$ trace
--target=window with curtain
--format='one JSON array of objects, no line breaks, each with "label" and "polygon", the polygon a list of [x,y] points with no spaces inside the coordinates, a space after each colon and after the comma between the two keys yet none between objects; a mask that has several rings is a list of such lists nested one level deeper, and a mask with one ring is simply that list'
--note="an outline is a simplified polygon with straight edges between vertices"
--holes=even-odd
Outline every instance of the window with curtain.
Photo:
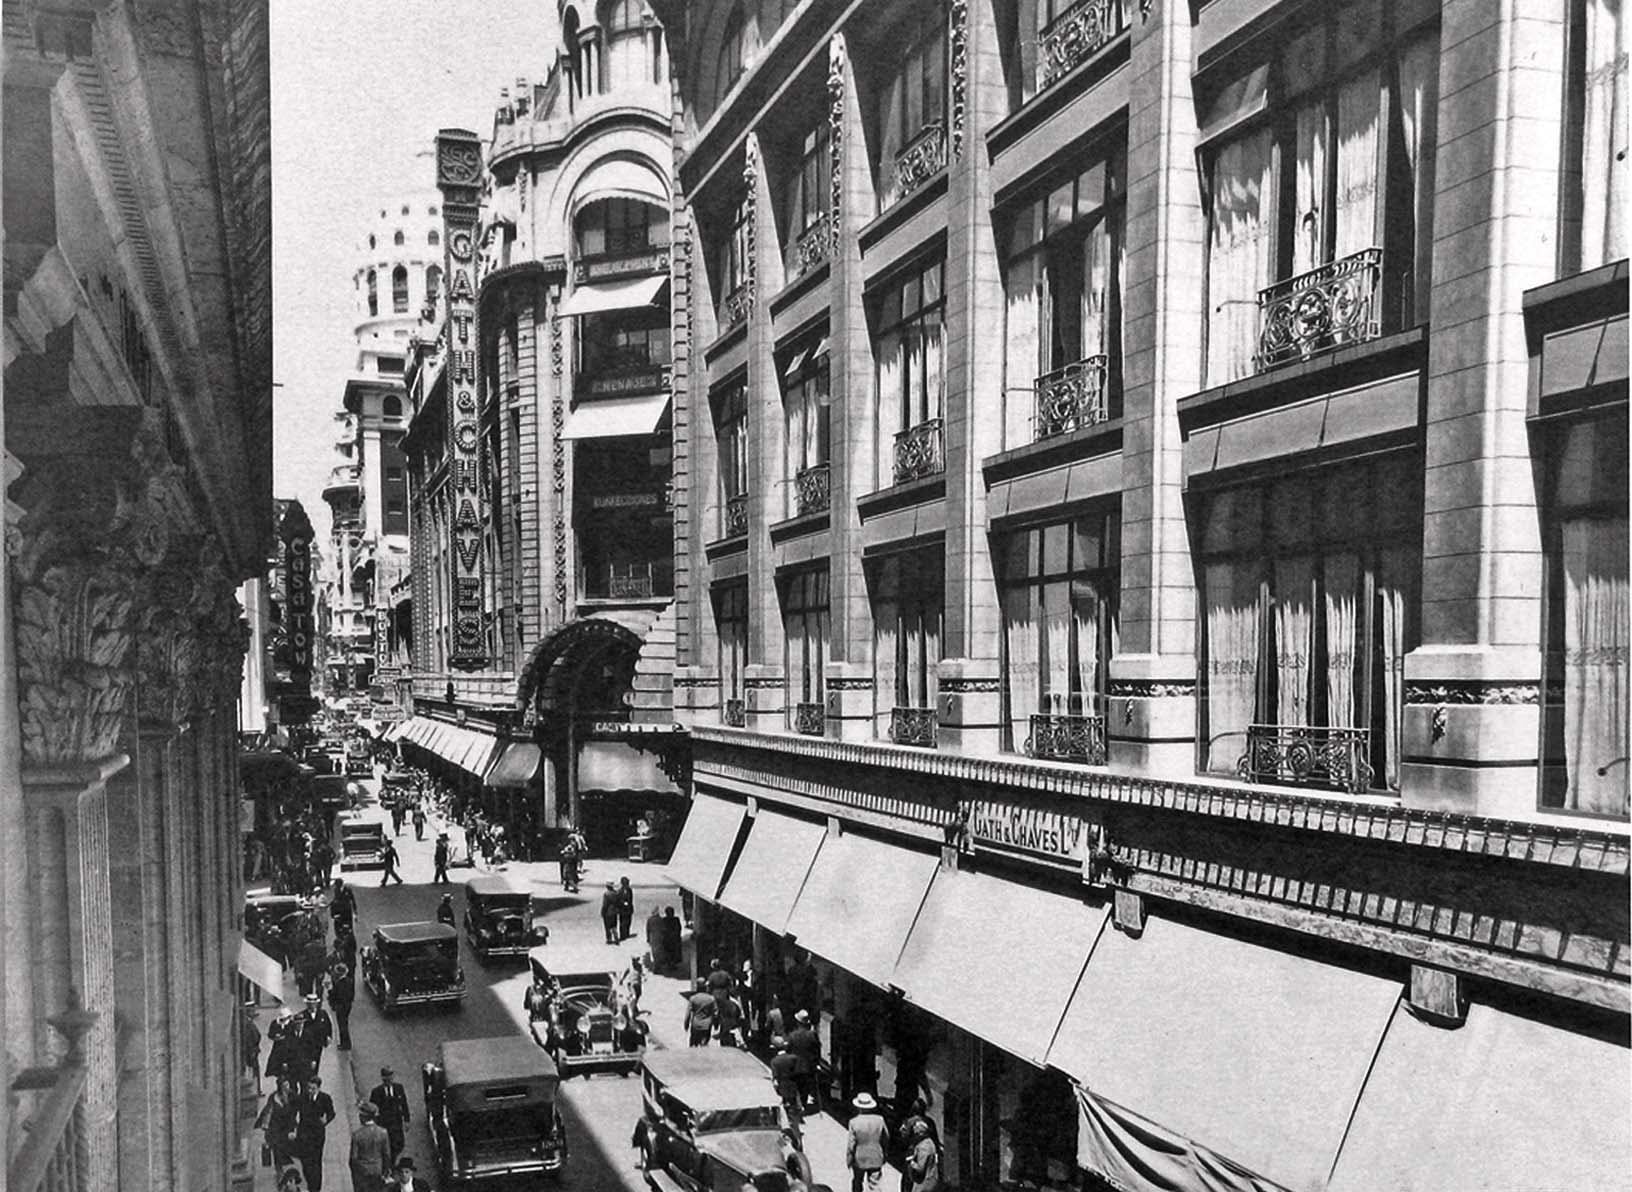
[{"label": "window with curtain", "polygon": [[875,710],[880,719],[879,735],[887,739],[892,708],[934,709],[936,705],[937,679],[944,601],[944,572],[943,547],[938,543],[931,547],[886,555],[871,562],[867,570],[874,623],[874,658]]},{"label": "window with curtain", "polygon": [[748,261],[752,238],[750,226],[752,210],[745,192],[732,210],[725,234],[720,241],[718,273],[719,282],[718,291],[721,303],[746,283],[749,275]]},{"label": "window with curtain", "polygon": [[786,511],[787,517],[816,510],[802,507],[812,502],[800,499],[799,476],[811,469],[825,467],[829,462],[831,427],[830,392],[830,366],[825,340],[794,351],[784,367],[784,412],[786,423],[785,443],[786,455],[784,478],[788,494]]},{"label": "window with curtain", "polygon": [[578,374],[592,379],[630,373],[646,372],[669,363],[670,332],[667,314],[659,308],[619,311],[580,317],[577,348],[579,356]]},{"label": "window with curtain", "polygon": [[1422,560],[1421,458],[1413,453],[1397,453],[1287,476],[1272,483],[1217,490],[1201,499],[1198,570],[1201,580],[1204,696],[1201,709],[1204,772],[1232,775],[1245,750],[1248,726],[1369,728],[1369,762],[1374,789],[1399,790],[1404,657],[1415,644],[1415,615]]},{"label": "window with curtain", "polygon": [[[785,225],[787,229],[787,267],[791,277],[801,271],[802,263],[799,247],[801,238],[814,229],[825,226],[831,205],[831,178],[830,131],[825,109],[802,138],[798,169],[788,189]],[[829,255],[824,244],[820,255],[823,260]]]},{"label": "window with curtain", "polygon": [[1560,275],[1591,269],[1628,256],[1627,207],[1632,198],[1628,177],[1628,52],[1621,0],[1568,0],[1566,35],[1565,123],[1563,136]]},{"label": "window with curtain", "polygon": [[399,265],[392,270],[392,300],[394,313],[405,313],[409,307],[409,295],[408,272],[407,267]]},{"label": "window with curtain", "polygon": [[829,571],[825,567],[794,573],[780,583],[784,623],[786,700],[790,716],[794,715],[796,703],[822,703],[825,699],[825,660],[829,631]]},{"label": "window with curtain", "polygon": [[[1061,411],[1056,402],[1048,403],[1048,412],[1039,418],[1038,381],[1071,366],[1090,363],[1081,382],[1098,396],[1084,398],[1084,406],[1097,402],[1105,418],[1120,412],[1112,407],[1121,362],[1121,287],[1124,269],[1125,146],[1119,145],[1107,155],[1028,201],[1007,218],[1004,244],[1006,315],[1004,447],[1018,446],[1074,426],[1057,416]],[[1069,382],[1061,375],[1049,379],[1057,384]]]},{"label": "window with curtain", "polygon": [[1102,714],[1110,660],[1115,651],[1120,552],[1118,511],[1104,511],[1009,534],[1001,543],[998,585],[1003,628],[1002,663],[1005,749],[1018,750],[1030,734],[1030,715],[1089,716]]},{"label": "window with curtain", "polygon": [[903,184],[897,168],[898,161],[921,136],[939,137],[941,163],[945,157],[947,82],[947,12],[938,4],[919,7],[912,21],[894,31],[886,43],[905,47],[883,92],[882,109],[876,114],[878,134],[874,139],[881,153],[876,165],[880,212],[890,207],[913,188]]},{"label": "window with curtain", "polygon": [[[1302,278],[1301,285],[1317,288],[1339,285],[1335,278],[1358,277],[1344,292],[1347,307],[1365,316],[1336,333],[1341,343],[1414,325],[1426,316],[1430,276],[1439,47],[1438,28],[1420,24],[1425,7],[1407,0],[1366,0],[1310,11],[1329,18],[1288,32],[1267,62],[1243,62],[1240,74],[1201,99],[1209,207],[1207,241],[1207,385],[1214,386],[1247,376],[1260,366],[1260,291],[1278,281]],[[1310,277],[1310,272],[1341,263],[1331,274]]]},{"label": "window with curtain", "polygon": [[369,317],[376,317],[379,312],[378,277],[377,270],[370,268],[367,273],[367,306]]},{"label": "window with curtain", "polygon": [[713,595],[718,645],[717,663],[722,711],[726,700],[742,700],[744,689],[743,679],[746,660],[748,633],[748,592],[746,584],[732,584],[716,588]]},{"label": "window with curtain", "polygon": [[749,467],[747,447],[747,400],[745,383],[739,380],[726,386],[711,396],[718,454],[718,469],[722,515],[721,537],[734,536],[727,505],[748,493]]},{"label": "window with curtain", "polygon": [[939,260],[914,268],[885,288],[875,302],[875,351],[879,442],[875,488],[885,488],[895,483],[894,453],[895,435],[942,418],[944,391],[943,263]]},{"label": "window with curtain", "polygon": [[1541,806],[1545,809],[1626,818],[1632,772],[1628,734],[1629,667],[1632,663],[1632,613],[1628,577],[1628,423],[1625,408],[1609,414],[1560,425],[1551,430],[1548,441],[1548,499],[1544,510],[1548,613]]},{"label": "window with curtain", "polygon": [[631,198],[611,198],[588,203],[578,214],[575,220],[577,254],[581,256],[594,256],[613,253],[637,253],[647,248],[667,244],[667,220],[661,209],[654,204]]}]

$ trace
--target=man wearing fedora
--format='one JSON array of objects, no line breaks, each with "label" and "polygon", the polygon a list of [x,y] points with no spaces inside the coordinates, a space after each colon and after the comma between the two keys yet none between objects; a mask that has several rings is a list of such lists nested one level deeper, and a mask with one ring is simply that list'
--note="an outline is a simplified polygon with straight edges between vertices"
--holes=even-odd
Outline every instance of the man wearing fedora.
[{"label": "man wearing fedora", "polygon": [[364,1101],[357,1107],[361,1123],[358,1129],[352,1134],[348,1159],[354,1192],[384,1192],[392,1166],[390,1135],[378,1124],[378,1108],[371,1102]]},{"label": "man wearing fedora", "polygon": [[846,1160],[852,1174],[852,1192],[878,1192],[882,1187],[882,1173],[889,1141],[889,1131],[884,1119],[878,1112],[878,1103],[871,1094],[863,1092],[856,1095],[853,1102],[855,1113],[848,1124]]},{"label": "man wearing fedora", "polygon": [[393,1070],[387,1065],[380,1069],[381,1082],[371,1090],[368,1100],[377,1108],[379,1123],[388,1134],[393,1157],[401,1153],[404,1145],[405,1129],[410,1117],[408,1102],[403,1084],[394,1080]]},{"label": "man wearing fedora", "polygon": [[407,1155],[402,1155],[396,1161],[392,1178],[388,1181],[386,1188],[392,1192],[431,1192],[429,1185],[415,1175],[416,1165],[414,1159]]}]

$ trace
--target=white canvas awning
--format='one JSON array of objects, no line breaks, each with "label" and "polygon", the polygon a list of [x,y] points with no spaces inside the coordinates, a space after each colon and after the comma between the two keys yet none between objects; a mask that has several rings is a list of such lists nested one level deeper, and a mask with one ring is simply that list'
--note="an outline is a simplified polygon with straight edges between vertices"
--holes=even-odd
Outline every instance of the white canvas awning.
[{"label": "white canvas awning", "polygon": [[559,311],[560,315],[573,316],[639,308],[652,305],[669,282],[666,274],[636,278],[588,283],[577,286],[562,303]]},{"label": "white canvas awning", "polygon": [[670,400],[667,392],[589,400],[578,405],[569,415],[563,433],[565,439],[587,439],[652,434]]}]

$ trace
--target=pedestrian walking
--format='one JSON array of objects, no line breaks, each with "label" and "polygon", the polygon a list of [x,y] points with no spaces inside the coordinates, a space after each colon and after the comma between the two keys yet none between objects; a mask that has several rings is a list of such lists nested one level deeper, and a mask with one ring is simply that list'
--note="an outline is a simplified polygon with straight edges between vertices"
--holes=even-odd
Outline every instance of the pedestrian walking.
[{"label": "pedestrian walking", "polygon": [[381,888],[385,887],[390,880],[394,879],[398,884],[402,884],[403,879],[397,871],[398,855],[392,840],[385,839],[381,854],[384,867],[380,883]]},{"label": "pedestrian walking", "polygon": [[349,1017],[355,998],[355,974],[351,957],[343,953],[338,946],[331,954],[329,972],[329,1005],[333,1012],[338,1041],[336,1050],[348,1052],[351,1048],[351,1038],[349,1032]]},{"label": "pedestrian walking", "polygon": [[773,1086],[782,1102],[788,1122],[795,1132],[796,1138],[800,1137],[804,1115],[799,1081],[800,1061],[788,1048],[784,1039],[778,1046],[769,1066]]},{"label": "pedestrian walking", "polygon": [[663,967],[671,970],[680,966],[682,959],[682,926],[673,906],[665,906],[661,930],[663,953],[660,963]]},{"label": "pedestrian walking", "polygon": [[706,983],[709,992],[714,995],[729,994],[734,990],[735,984],[734,979],[726,968],[722,960],[716,958],[710,961],[710,971],[707,976]]},{"label": "pedestrian walking", "polygon": [[393,1070],[387,1065],[380,1069],[381,1082],[369,1093],[369,1101],[377,1107],[379,1124],[388,1134],[393,1157],[400,1155],[403,1148],[406,1127],[410,1120],[409,1105],[403,1085],[395,1081]]},{"label": "pedestrian walking", "polygon": [[355,893],[342,877],[334,880],[329,909],[330,918],[337,937],[343,929],[349,932],[354,930],[356,911]]},{"label": "pedestrian walking", "polygon": [[446,833],[439,833],[433,851],[433,860],[434,868],[433,881],[436,885],[449,882],[448,870],[449,860],[449,841]]},{"label": "pedestrian walking", "polygon": [[703,982],[699,981],[693,994],[689,997],[685,1022],[691,1047],[706,1046],[712,1037],[717,1007],[715,996],[708,992]]},{"label": "pedestrian walking", "polygon": [[321,1192],[323,1185],[323,1153],[326,1141],[326,1130],[337,1114],[331,1096],[322,1090],[320,1077],[313,1073],[307,1081],[305,1094],[297,1104],[295,1144],[295,1155],[299,1162],[311,1192]]},{"label": "pedestrian walking", "polygon": [[389,1134],[378,1124],[378,1109],[373,1103],[365,1101],[357,1106],[361,1124],[351,1137],[348,1163],[354,1192],[384,1192],[391,1172],[393,1158]]},{"label": "pedestrian walking", "polygon": [[436,910],[436,920],[451,927],[457,927],[457,920],[456,911],[452,899],[452,894],[444,894]]},{"label": "pedestrian walking", "polygon": [[878,1104],[872,1095],[862,1091],[854,1098],[853,1105],[856,1111],[847,1128],[846,1162],[852,1173],[851,1192],[878,1192],[881,1188],[882,1173],[889,1139],[889,1131],[884,1119],[878,1112]]},{"label": "pedestrian walking", "polygon": [[411,1156],[403,1155],[397,1159],[391,1181],[387,1184],[387,1188],[401,1192],[431,1192],[429,1185],[415,1175],[416,1165]]},{"label": "pedestrian walking", "polygon": [[941,1172],[941,1148],[933,1133],[932,1123],[925,1117],[914,1117],[908,1121],[905,1129],[909,1147],[903,1174],[903,1192],[939,1192],[942,1185]]},{"label": "pedestrian walking", "polygon": [[606,944],[614,944],[618,942],[617,936],[619,908],[619,895],[616,885],[608,880],[601,898],[600,915],[603,925]]},{"label": "pedestrian walking", "polygon": [[819,1076],[821,1053],[821,1041],[811,1024],[810,1015],[802,1009],[795,1013],[795,1025],[788,1035],[787,1041],[789,1049],[799,1060],[799,1072],[800,1092],[803,1103],[821,1112],[821,1094]]},{"label": "pedestrian walking", "polygon": [[263,1131],[263,1147],[275,1170],[280,1171],[291,1164],[297,1120],[295,1084],[288,1076],[278,1076],[273,1092],[264,1103],[255,1121],[255,1129]]},{"label": "pedestrian walking", "polygon": [[268,1028],[266,1035],[271,1044],[271,1050],[265,1063],[264,1074],[276,1082],[286,1076],[298,1076],[299,1061],[298,1057],[299,1045],[292,1032],[295,1014],[286,1006]]},{"label": "pedestrian walking", "polygon": [[295,965],[298,991],[303,998],[316,992],[327,967],[328,951],[321,935],[313,934],[302,944]]},{"label": "pedestrian walking", "polygon": [[653,970],[660,971],[665,967],[664,962],[662,941],[663,923],[661,908],[654,905],[645,923],[645,939]]},{"label": "pedestrian walking", "polygon": [[393,835],[401,835],[404,816],[403,801],[401,797],[397,796],[393,800],[391,808],[391,817],[393,828]]},{"label": "pedestrian walking", "polygon": [[299,1067],[297,1078],[302,1080],[317,1073],[322,1053],[333,1037],[333,1026],[328,1014],[322,1007],[319,995],[315,991],[307,995],[305,1011],[295,1017],[291,1027],[291,1034],[296,1042],[295,1060]]},{"label": "pedestrian walking", "polygon": [[787,1030],[785,1013],[782,1005],[781,998],[777,996],[772,998],[764,1019],[764,1031],[768,1045],[774,1050],[781,1048],[786,1042]]},{"label": "pedestrian walking", "polygon": [[425,809],[421,803],[416,802],[412,814],[412,818],[416,840],[423,841],[427,819]]},{"label": "pedestrian walking", "polygon": [[632,937],[632,922],[634,914],[634,894],[627,875],[620,878],[617,890],[617,920],[619,941],[626,940]]},{"label": "pedestrian walking", "polygon": [[741,1006],[735,998],[728,994],[715,994],[717,1034],[720,1047],[741,1047],[741,1033],[743,1018]]},{"label": "pedestrian walking", "polygon": [[255,1002],[245,1002],[242,1007],[240,1031],[240,1051],[242,1067],[247,1069],[255,1080],[257,1096],[261,1090],[261,1077],[260,1054],[262,1035],[254,1020]]}]

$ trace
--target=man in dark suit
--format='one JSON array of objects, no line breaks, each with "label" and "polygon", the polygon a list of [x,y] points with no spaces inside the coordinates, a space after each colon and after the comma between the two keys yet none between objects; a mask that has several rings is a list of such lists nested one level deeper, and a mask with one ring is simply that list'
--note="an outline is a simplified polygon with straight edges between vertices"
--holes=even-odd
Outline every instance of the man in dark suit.
[{"label": "man in dark suit", "polygon": [[814,1104],[817,1111],[821,1111],[820,1083],[818,1074],[821,1055],[821,1044],[819,1036],[812,1026],[809,1014],[802,1009],[795,1014],[795,1026],[787,1036],[787,1048],[798,1060],[797,1076],[801,1101],[807,1106]]},{"label": "man in dark suit", "polygon": [[306,1090],[297,1103],[293,1153],[299,1162],[311,1192],[321,1192],[323,1185],[323,1153],[328,1125],[334,1120],[336,1113],[332,1098],[321,1089],[321,1079],[314,1074],[306,1081]]},{"label": "man in dark suit", "polygon": [[333,1011],[338,1035],[337,1051],[350,1051],[351,1039],[349,1032],[349,1016],[355,997],[355,974],[350,959],[338,946],[330,955],[329,972],[329,1003]]},{"label": "man in dark suit", "polygon": [[393,1156],[399,1156],[403,1150],[406,1126],[410,1119],[408,1102],[403,1084],[395,1081],[393,1071],[389,1066],[380,1069],[381,1083],[370,1092],[369,1101],[377,1107],[379,1125],[386,1130],[389,1137]]}]

